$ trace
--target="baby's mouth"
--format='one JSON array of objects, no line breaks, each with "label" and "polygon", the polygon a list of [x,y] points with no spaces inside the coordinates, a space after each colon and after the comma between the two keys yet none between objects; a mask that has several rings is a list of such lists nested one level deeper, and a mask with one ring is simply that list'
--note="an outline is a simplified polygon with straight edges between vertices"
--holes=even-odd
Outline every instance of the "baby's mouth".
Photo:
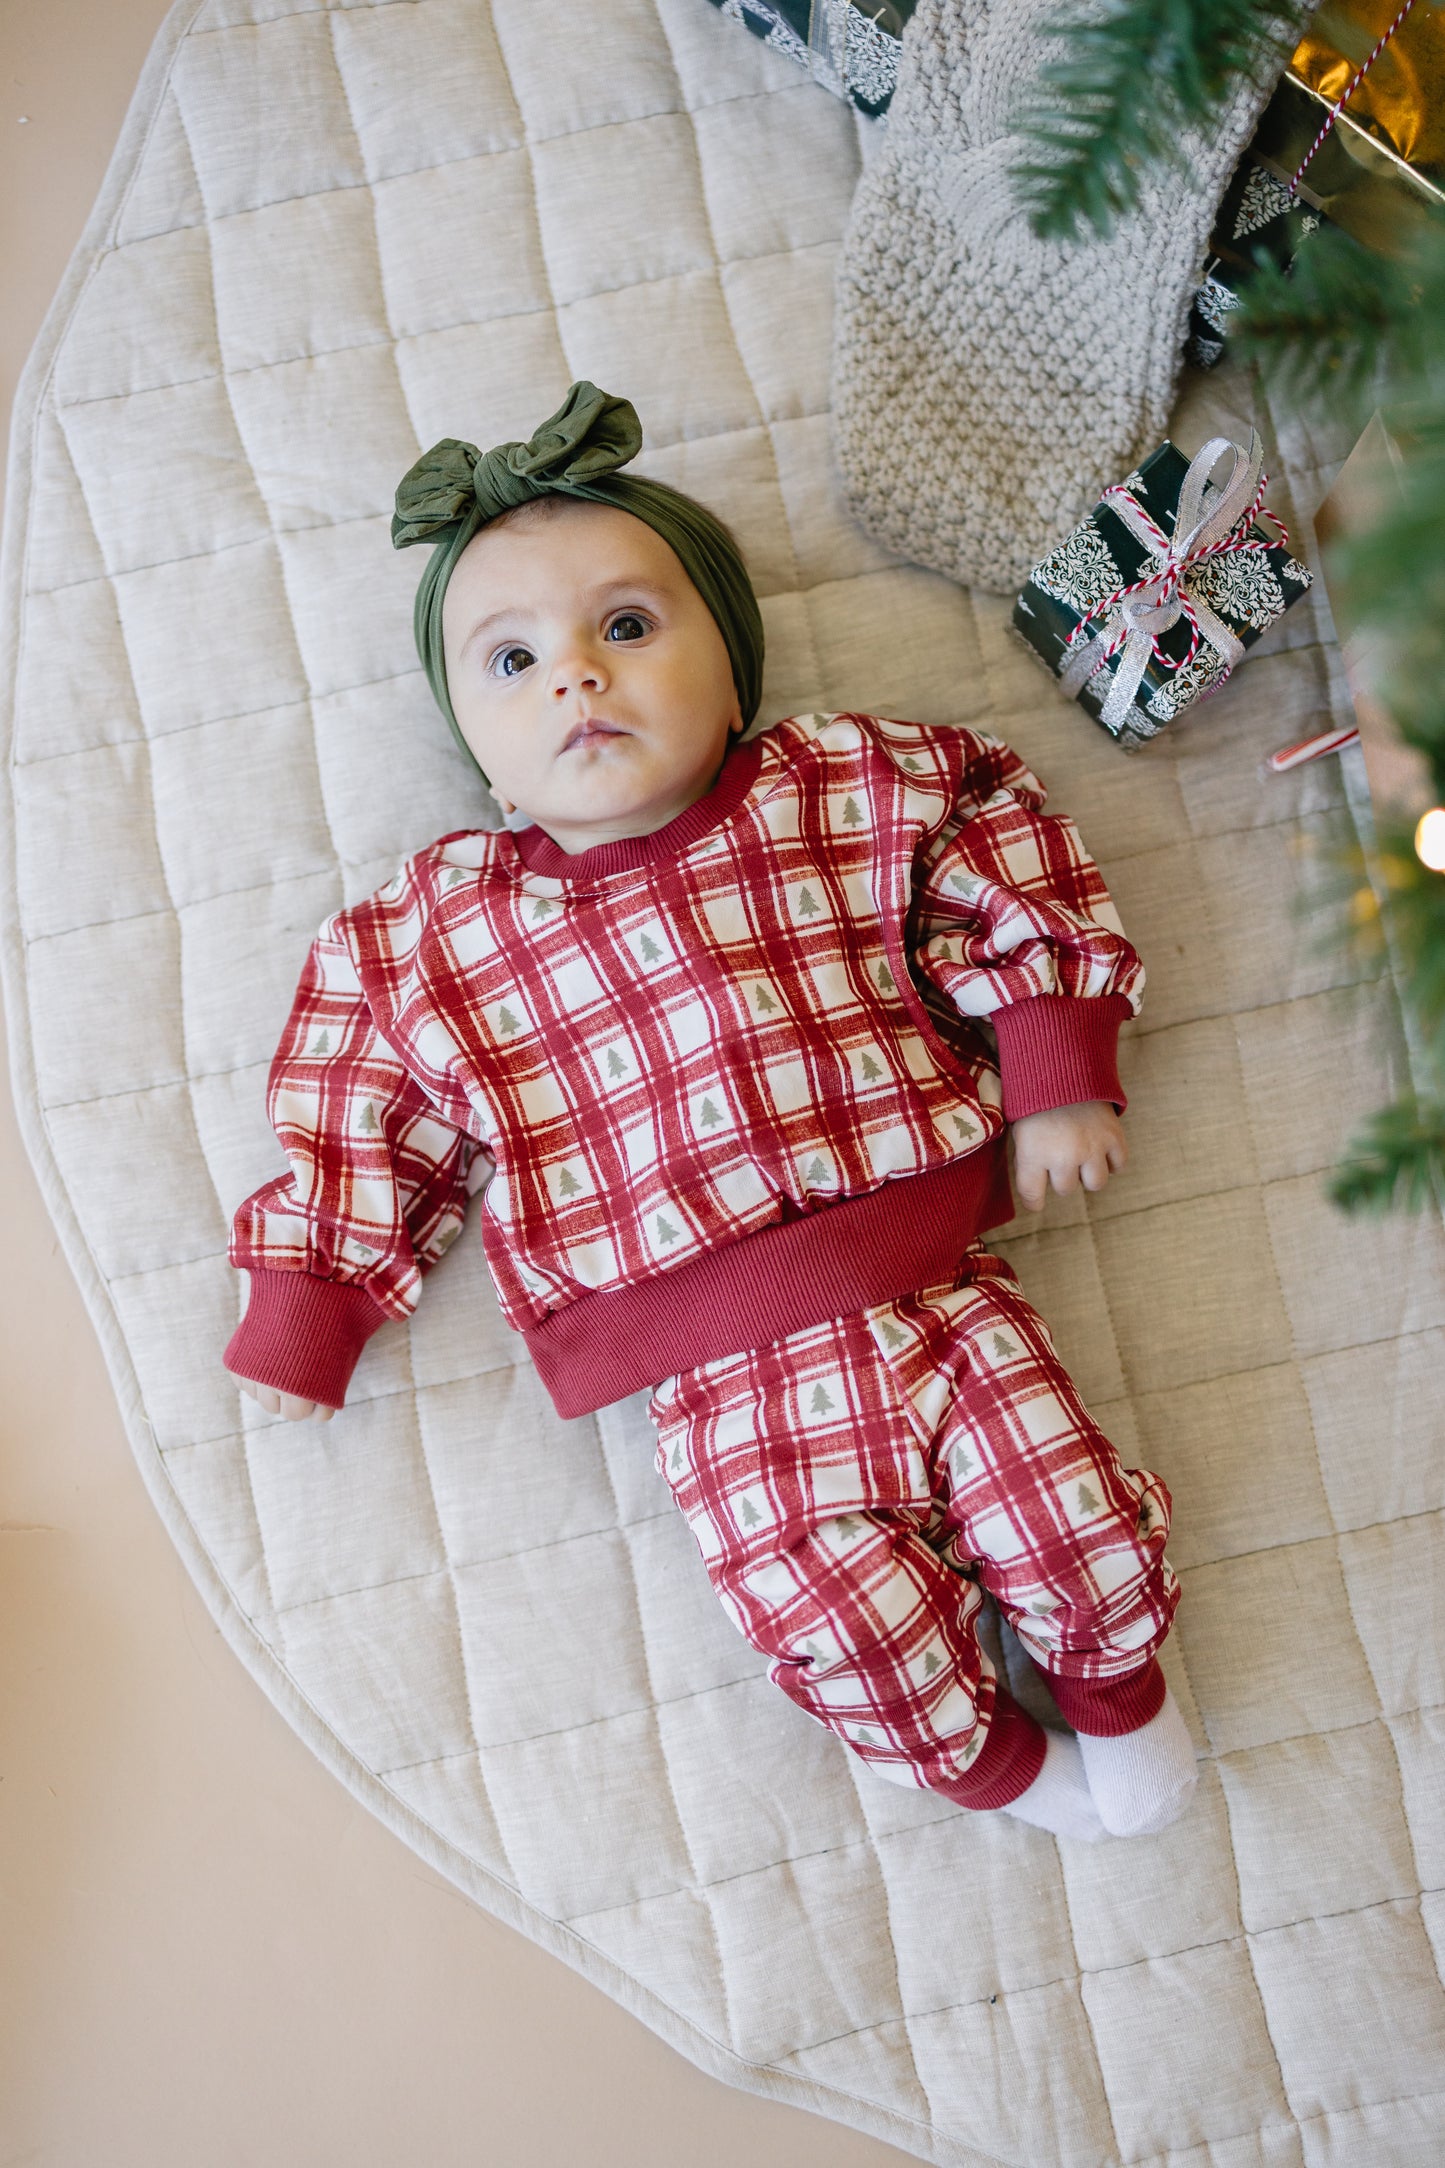
[{"label": "baby's mouth", "polygon": [[627,734],[617,726],[600,717],[588,716],[577,723],[564,740],[563,751],[598,743],[604,739]]}]

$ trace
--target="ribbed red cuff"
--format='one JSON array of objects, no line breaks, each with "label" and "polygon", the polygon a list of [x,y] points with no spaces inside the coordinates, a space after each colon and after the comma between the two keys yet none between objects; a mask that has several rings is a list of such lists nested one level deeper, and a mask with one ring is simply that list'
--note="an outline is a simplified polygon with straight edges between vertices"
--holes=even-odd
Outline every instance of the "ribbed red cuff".
[{"label": "ribbed red cuff", "polygon": [[1016,1703],[1006,1689],[996,1683],[994,1705],[983,1748],[974,1766],[947,1787],[946,1796],[970,1810],[986,1811],[1007,1806],[1029,1788],[1042,1767],[1047,1744],[1042,1727]]},{"label": "ribbed red cuff", "polygon": [[1118,994],[1089,998],[1045,994],[1001,1006],[990,1013],[998,1043],[1005,1120],[1012,1123],[1032,1113],[1095,1100],[1111,1101],[1121,1114],[1127,1104],[1116,1069],[1119,1025],[1131,1012],[1127,998]]},{"label": "ribbed red cuff", "polygon": [[1063,1677],[1047,1670],[1043,1673],[1059,1711],[1076,1732],[1099,1737],[1121,1736],[1141,1728],[1157,1714],[1165,1699],[1166,1683],[1159,1662],[1152,1656],[1142,1668],[1116,1679],[1094,1680]]},{"label": "ribbed red cuff", "polygon": [[232,1373],[279,1391],[335,1408],[344,1406],[349,1381],[368,1338],[386,1321],[386,1313],[364,1291],[352,1285],[325,1280],[301,1270],[256,1270],[249,1270],[250,1292],[247,1310],[223,1353],[222,1362]]}]

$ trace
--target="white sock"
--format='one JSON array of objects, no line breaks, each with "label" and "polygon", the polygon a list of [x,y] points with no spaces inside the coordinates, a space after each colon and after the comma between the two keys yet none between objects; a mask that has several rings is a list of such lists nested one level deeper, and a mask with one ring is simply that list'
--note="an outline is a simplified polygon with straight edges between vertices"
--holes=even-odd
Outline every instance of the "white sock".
[{"label": "white sock", "polygon": [[1071,1735],[1047,1730],[1045,1758],[1039,1772],[1027,1789],[1000,1811],[1059,1836],[1096,1841],[1105,1834],[1104,1824],[1092,1797],[1078,1743]]},{"label": "white sock", "polygon": [[1165,1701],[1153,1719],[1137,1730],[1117,1737],[1079,1736],[1083,1767],[1105,1831],[1117,1836],[1137,1836],[1158,1833],[1181,1815],[1197,1782],[1194,1747],[1173,1695],[1166,1690]]}]

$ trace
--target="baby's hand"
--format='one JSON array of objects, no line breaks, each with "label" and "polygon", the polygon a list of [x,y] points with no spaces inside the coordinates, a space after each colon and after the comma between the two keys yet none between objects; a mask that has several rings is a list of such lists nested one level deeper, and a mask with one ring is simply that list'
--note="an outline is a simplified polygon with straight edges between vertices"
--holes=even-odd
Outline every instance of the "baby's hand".
[{"label": "baby's hand", "polygon": [[1036,1112],[1013,1123],[1014,1185],[1021,1206],[1030,1212],[1042,1209],[1050,1181],[1057,1194],[1066,1195],[1076,1190],[1081,1180],[1085,1189],[1094,1193],[1104,1188],[1111,1172],[1121,1172],[1127,1160],[1127,1145],[1121,1121],[1113,1106],[1105,1101],[1092,1101]]},{"label": "baby's hand", "polygon": [[237,1376],[236,1381],[241,1390],[256,1400],[265,1412],[295,1421],[311,1419],[321,1422],[329,1422],[338,1411],[330,1406],[281,1392],[268,1386]]}]

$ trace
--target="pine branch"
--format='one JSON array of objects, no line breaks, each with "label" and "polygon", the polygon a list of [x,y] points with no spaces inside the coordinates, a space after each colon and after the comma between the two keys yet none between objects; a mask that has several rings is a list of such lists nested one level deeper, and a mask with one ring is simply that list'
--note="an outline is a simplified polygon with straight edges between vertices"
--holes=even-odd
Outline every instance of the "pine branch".
[{"label": "pine branch", "polygon": [[1445,1207],[1445,1103],[1430,1105],[1406,1096],[1371,1118],[1331,1176],[1328,1187],[1331,1199],[1345,1211],[1383,1213],[1395,1206],[1417,1211],[1433,1199]]},{"label": "pine branch", "polygon": [[1266,260],[1261,250],[1230,328],[1230,351],[1258,363],[1271,388],[1301,402],[1328,406],[1332,416],[1378,403],[1423,411],[1411,420],[1428,425],[1430,411],[1445,412],[1445,218],[1437,213],[1424,224],[1407,252],[1388,258],[1365,248],[1340,228],[1329,228],[1307,238],[1287,273]]},{"label": "pine branch", "polygon": [[1344,952],[1369,973],[1393,964],[1422,1051],[1433,1070],[1436,1094],[1445,1105],[1445,876],[1424,866],[1414,850],[1412,824],[1381,810],[1368,850],[1342,826],[1311,852],[1297,902],[1301,923],[1310,928],[1321,954]]},{"label": "pine branch", "polygon": [[1257,363],[1270,388],[1301,402],[1323,405],[1365,419],[1378,378],[1414,358],[1403,351],[1412,341],[1413,282],[1403,267],[1372,254],[1339,229],[1311,235],[1287,271],[1272,263],[1259,251],[1239,309],[1230,315],[1230,352]]},{"label": "pine branch", "polygon": [[1141,174],[1150,163],[1181,163],[1180,136],[1185,127],[1207,125],[1239,79],[1285,61],[1308,10],[1308,0],[1097,0],[1082,7],[1075,7],[1044,26],[1064,50],[1041,69],[1035,90],[1013,123],[1032,151],[1013,168],[1014,183],[1038,237],[1075,241],[1091,230],[1104,237],[1139,202]]}]

